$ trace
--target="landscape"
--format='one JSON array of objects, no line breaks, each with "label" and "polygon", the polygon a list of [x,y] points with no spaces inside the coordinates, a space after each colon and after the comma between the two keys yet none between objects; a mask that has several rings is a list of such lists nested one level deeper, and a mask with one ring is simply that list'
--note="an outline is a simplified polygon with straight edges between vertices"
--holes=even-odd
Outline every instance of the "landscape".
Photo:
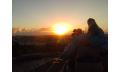
[{"label": "landscape", "polygon": [[[12,37],[13,41],[12,40],[13,47],[12,51],[13,65],[13,72],[56,72],[59,70],[57,69],[62,69],[63,65],[64,66],[62,62],[62,65],[58,66],[59,64],[56,66],[52,68],[58,67],[54,70],[56,71],[49,70],[51,71],[47,71],[52,65],[53,59],[59,57],[62,53],[63,52],[65,47],[70,41],[71,37],[70,35],[64,36],[47,35],[43,36],[14,36]],[[89,64],[87,65],[88,62],[87,61],[85,62],[87,63],[84,62],[80,62],[85,64],[83,68],[83,65],[79,66],[83,69],[81,70],[79,71],[87,72],[89,72],[84,70],[86,70],[86,66],[91,67],[91,64]],[[108,55],[107,52],[107,50],[105,54],[107,59]],[[95,68],[97,65],[97,63],[92,66],[96,66],[92,68]],[[107,33],[106,36],[107,38]],[[97,71],[100,72],[102,71]],[[77,72],[79,72],[78,70]],[[93,70],[92,72],[94,72]],[[107,65],[107,62],[106,63]]]},{"label": "landscape", "polygon": [[12,53],[12,72],[108,72],[108,0],[12,0]]}]

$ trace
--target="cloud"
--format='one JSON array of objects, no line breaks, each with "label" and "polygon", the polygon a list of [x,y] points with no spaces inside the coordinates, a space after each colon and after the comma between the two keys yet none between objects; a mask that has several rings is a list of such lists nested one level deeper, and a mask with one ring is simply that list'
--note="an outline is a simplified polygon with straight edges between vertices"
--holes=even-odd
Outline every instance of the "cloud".
[{"label": "cloud", "polygon": [[42,35],[51,34],[52,31],[51,28],[45,28],[33,29],[21,28],[12,28],[12,34],[15,35]]},{"label": "cloud", "polygon": [[43,32],[50,32],[51,30],[51,28],[41,28],[39,29],[38,30],[38,31]]}]

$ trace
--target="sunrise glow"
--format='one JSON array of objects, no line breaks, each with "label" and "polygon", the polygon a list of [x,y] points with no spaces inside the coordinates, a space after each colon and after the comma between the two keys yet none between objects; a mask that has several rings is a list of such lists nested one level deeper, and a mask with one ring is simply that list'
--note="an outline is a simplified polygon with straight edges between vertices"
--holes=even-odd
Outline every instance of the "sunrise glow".
[{"label": "sunrise glow", "polygon": [[66,23],[56,23],[53,29],[55,34],[59,35],[63,35],[67,33],[67,31],[68,33],[70,29],[70,25]]}]

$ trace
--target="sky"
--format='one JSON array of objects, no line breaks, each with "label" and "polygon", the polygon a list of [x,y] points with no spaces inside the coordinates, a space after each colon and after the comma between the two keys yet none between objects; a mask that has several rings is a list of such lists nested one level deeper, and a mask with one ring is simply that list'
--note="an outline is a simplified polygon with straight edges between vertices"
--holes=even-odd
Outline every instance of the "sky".
[{"label": "sky", "polygon": [[86,29],[87,27],[87,19],[90,18],[94,18],[99,26],[106,31],[107,31],[108,27],[108,4],[107,0],[12,0],[12,10],[13,24],[13,28],[36,28],[34,29],[41,28],[49,28],[55,24],[55,23],[60,22],[65,22],[73,26],[73,28],[81,28]]}]

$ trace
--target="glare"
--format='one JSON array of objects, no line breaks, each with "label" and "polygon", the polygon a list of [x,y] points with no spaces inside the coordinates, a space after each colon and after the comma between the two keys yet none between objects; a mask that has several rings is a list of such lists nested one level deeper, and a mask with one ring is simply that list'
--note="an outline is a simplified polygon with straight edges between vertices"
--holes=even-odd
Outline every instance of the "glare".
[{"label": "glare", "polygon": [[66,23],[56,23],[54,27],[54,33],[58,34],[59,35],[63,35],[67,33],[70,29],[70,25]]}]

